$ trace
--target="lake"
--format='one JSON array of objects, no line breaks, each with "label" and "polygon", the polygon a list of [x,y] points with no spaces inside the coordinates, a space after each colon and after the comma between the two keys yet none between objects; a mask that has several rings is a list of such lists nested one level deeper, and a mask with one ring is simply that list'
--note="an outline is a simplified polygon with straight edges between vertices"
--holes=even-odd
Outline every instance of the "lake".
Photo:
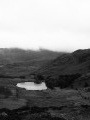
[{"label": "lake", "polygon": [[43,82],[39,84],[37,84],[33,82],[22,82],[24,83],[19,83],[18,82],[17,87],[24,88],[27,90],[46,90],[47,88],[45,82]]}]

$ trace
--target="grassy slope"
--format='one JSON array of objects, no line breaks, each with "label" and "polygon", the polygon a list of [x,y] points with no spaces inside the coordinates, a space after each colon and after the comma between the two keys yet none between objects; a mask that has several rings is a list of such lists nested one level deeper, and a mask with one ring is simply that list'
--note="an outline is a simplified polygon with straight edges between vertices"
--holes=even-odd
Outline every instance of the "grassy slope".
[{"label": "grassy slope", "polygon": [[44,68],[40,69],[39,73],[40,71],[40,73],[45,75],[48,76],[48,75],[55,76],[62,74],[73,74],[78,73],[83,74],[89,72],[90,72],[90,49],[86,49],[88,50],[78,50],[72,53],[69,53],[62,55],[54,60],[49,64],[47,64]]}]

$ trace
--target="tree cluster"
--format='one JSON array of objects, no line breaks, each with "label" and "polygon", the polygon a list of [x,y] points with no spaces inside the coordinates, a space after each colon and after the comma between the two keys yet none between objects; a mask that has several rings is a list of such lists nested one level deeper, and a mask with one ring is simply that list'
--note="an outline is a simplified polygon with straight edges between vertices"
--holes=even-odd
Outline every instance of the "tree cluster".
[{"label": "tree cluster", "polygon": [[60,75],[56,78],[54,78],[50,76],[47,77],[45,81],[47,87],[51,89],[54,89],[54,87],[58,87],[62,89],[63,88],[71,87],[73,84],[74,80],[80,77],[81,75],[77,73],[78,74],[64,75]]}]

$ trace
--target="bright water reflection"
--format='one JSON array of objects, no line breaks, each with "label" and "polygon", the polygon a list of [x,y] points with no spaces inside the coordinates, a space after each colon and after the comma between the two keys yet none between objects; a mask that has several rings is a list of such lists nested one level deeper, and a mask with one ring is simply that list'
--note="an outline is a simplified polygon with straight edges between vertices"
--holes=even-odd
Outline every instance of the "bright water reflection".
[{"label": "bright water reflection", "polygon": [[39,84],[37,84],[33,82],[22,82],[24,83],[19,83],[18,82],[17,87],[24,88],[27,90],[46,90],[47,88],[45,82],[43,82]]}]

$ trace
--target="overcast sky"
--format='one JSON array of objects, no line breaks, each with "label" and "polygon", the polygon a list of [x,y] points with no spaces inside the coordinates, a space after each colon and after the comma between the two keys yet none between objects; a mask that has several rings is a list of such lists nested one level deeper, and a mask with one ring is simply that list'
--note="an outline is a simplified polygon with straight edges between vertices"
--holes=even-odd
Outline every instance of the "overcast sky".
[{"label": "overcast sky", "polygon": [[0,0],[0,47],[4,48],[7,47],[18,47],[26,49],[32,49],[45,48],[54,50],[65,51],[73,51],[77,49],[81,49],[90,48],[90,0]]}]

